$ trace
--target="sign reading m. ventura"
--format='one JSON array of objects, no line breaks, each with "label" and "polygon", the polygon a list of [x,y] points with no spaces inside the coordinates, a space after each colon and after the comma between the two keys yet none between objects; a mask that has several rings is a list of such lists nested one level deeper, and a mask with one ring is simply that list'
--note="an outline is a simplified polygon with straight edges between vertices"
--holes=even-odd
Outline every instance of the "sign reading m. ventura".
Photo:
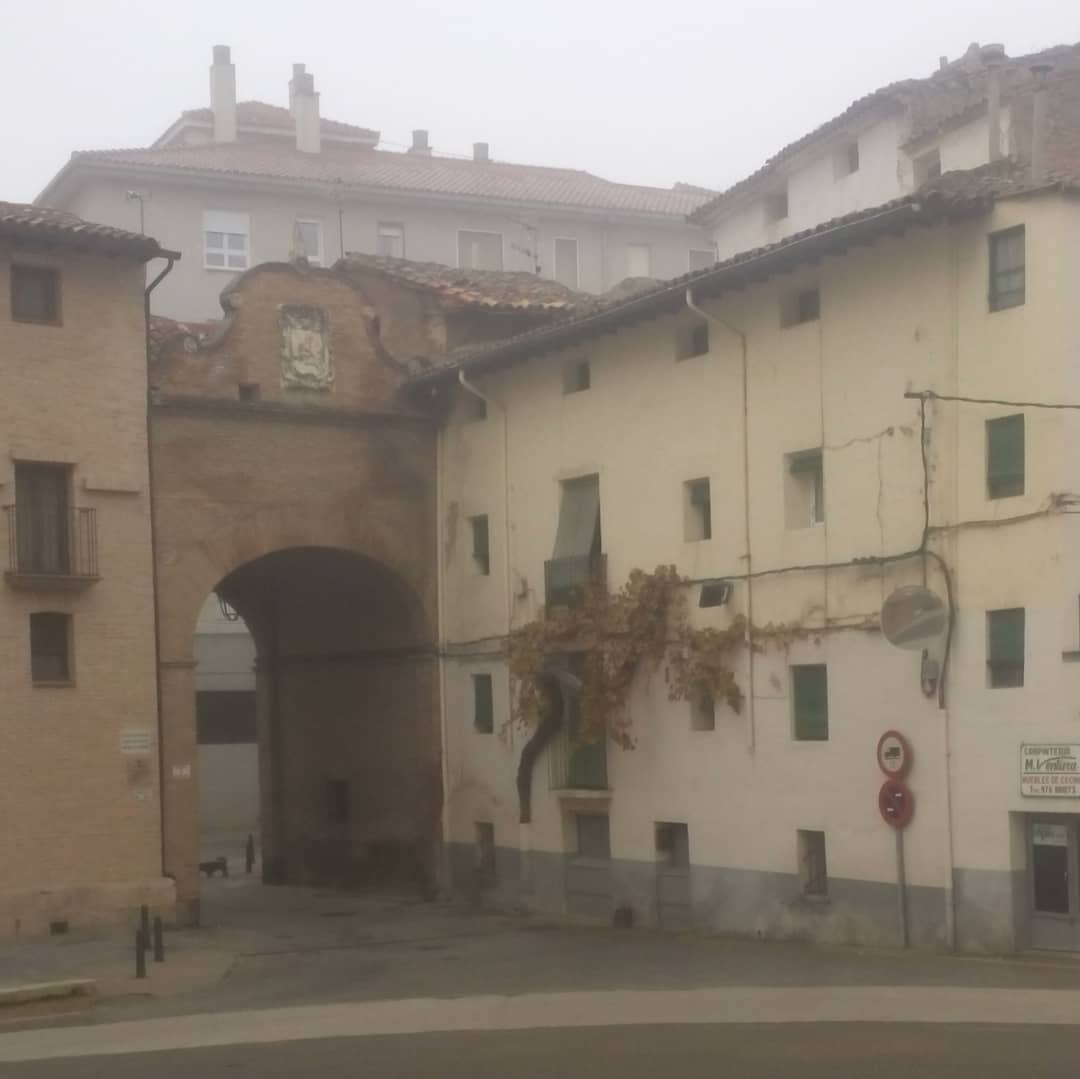
[{"label": "sign reading m. ventura", "polygon": [[1021,745],[1021,795],[1032,797],[1065,797],[1080,798],[1080,744],[1040,743]]}]

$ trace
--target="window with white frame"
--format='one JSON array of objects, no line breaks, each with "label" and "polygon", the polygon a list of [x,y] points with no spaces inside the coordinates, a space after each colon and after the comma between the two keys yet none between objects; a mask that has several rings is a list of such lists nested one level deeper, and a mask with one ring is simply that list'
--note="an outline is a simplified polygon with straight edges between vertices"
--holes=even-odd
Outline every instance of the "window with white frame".
[{"label": "window with white frame", "polygon": [[578,246],[576,238],[556,237],[554,241],[554,276],[555,280],[572,289],[577,289],[579,281],[578,254]]},{"label": "window with white frame", "polygon": [[717,261],[715,249],[690,249],[689,254],[688,269],[693,272],[707,269],[713,266]]},{"label": "window with white frame", "polygon": [[458,230],[458,263],[461,268],[492,270],[503,270],[503,238],[501,233],[469,230]]},{"label": "window with white frame", "polygon": [[251,264],[250,235],[250,214],[227,211],[205,211],[203,217],[204,239],[204,268],[230,271],[247,269]]},{"label": "window with white frame", "polygon": [[648,244],[629,243],[626,249],[626,276],[632,278],[646,278],[651,277],[651,252]]},{"label": "window with white frame", "polygon": [[296,227],[304,255],[310,264],[320,266],[324,265],[323,234],[322,222],[316,219],[301,218],[296,221]]},{"label": "window with white frame", "polygon": [[405,258],[405,228],[403,224],[391,222],[379,222],[377,227],[376,250],[377,255],[398,258]]}]

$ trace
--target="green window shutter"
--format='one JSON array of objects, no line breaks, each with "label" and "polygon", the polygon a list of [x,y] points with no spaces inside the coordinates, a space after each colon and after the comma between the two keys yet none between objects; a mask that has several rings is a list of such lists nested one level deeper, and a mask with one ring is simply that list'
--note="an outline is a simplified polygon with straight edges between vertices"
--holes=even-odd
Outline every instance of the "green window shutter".
[{"label": "green window shutter", "polygon": [[1025,639],[1025,609],[1019,608],[987,612],[987,657],[991,687],[1023,686]]},{"label": "green window shutter", "polygon": [[1023,225],[990,235],[990,309],[996,311],[1025,303],[1026,279],[1025,232]]},{"label": "green window shutter", "polygon": [[1023,413],[987,421],[987,489],[990,498],[1000,498],[1023,494],[1025,483],[1025,425]]},{"label": "green window shutter", "polygon": [[825,665],[792,666],[792,688],[794,704],[794,716],[795,738],[799,740],[828,740],[828,712],[827,669]]},{"label": "green window shutter", "polygon": [[491,675],[487,674],[473,675],[474,701],[474,727],[480,733],[493,733],[494,727],[492,681]]}]

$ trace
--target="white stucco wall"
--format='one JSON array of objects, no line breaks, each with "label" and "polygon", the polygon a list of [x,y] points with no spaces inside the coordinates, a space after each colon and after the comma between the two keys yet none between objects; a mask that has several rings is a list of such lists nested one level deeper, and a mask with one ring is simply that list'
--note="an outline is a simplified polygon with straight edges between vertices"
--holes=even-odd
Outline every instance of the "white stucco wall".
[{"label": "white stucco wall", "polygon": [[[919,690],[919,654],[897,651],[875,633],[837,628],[875,617],[893,587],[924,580],[921,559],[885,568],[846,568],[761,578],[753,586],[754,622],[797,622],[824,632],[756,658],[754,704],[739,717],[718,705],[716,731],[692,731],[688,704],[668,701],[661,672],[644,673],[630,705],[638,746],[632,753],[609,747],[612,857],[647,863],[655,858],[653,822],[686,820],[693,864],[795,873],[797,829],[826,831],[830,876],[888,884],[895,879],[893,836],[877,814],[876,740],[887,727],[899,727],[915,746],[916,817],[906,835],[908,882],[942,890],[949,884],[946,762],[951,758],[953,864],[958,869],[1021,872],[1025,856],[1009,813],[1080,812],[1080,802],[1020,797],[1019,758],[1021,741],[1080,741],[1076,701],[1080,666],[1062,662],[1061,651],[1076,648],[1080,566],[1071,517],[1035,517],[1052,491],[1075,490],[1080,423],[1074,413],[1027,409],[1027,488],[1023,497],[990,501],[985,486],[985,420],[1015,407],[928,404],[931,521],[954,526],[933,540],[951,567],[957,614],[945,712]],[[1074,356],[1080,325],[1069,305],[1067,255],[1080,239],[1080,213],[1074,203],[1049,197],[1001,203],[988,218],[888,239],[746,290],[715,306],[748,337],[751,542],[754,571],[909,551],[919,546],[923,514],[918,402],[903,398],[908,388],[1016,400],[1080,401]],[[740,364],[737,341],[714,327],[710,354],[676,364],[672,347],[682,316],[647,323],[474,380],[507,410],[509,458],[509,553],[514,625],[535,616],[542,601],[544,560],[551,557],[561,479],[598,472],[609,584],[618,588],[632,568],[672,562],[688,577],[739,575],[745,568]],[[483,424],[448,423],[443,442],[445,637],[449,643],[498,637],[507,631],[501,410],[493,407]],[[536,768],[532,829],[518,827],[514,774],[524,735],[506,728],[501,738],[472,731],[468,677],[476,669],[495,673],[497,731],[509,715],[509,684],[501,658],[448,660],[448,836],[467,844],[476,820],[493,820],[498,844],[554,852],[568,850],[564,807],[547,785],[545,760]],[[1027,226],[1027,305],[993,314],[987,311],[988,232],[1022,222]],[[1023,689],[989,689],[986,676],[986,610],[1027,607],[1027,670]],[[789,529],[784,519],[784,454],[824,444],[826,520],[820,527]],[[829,669],[829,742],[803,743],[792,740],[788,664],[824,661]],[[713,540],[682,541],[681,484],[702,475],[712,479]],[[821,291],[821,320],[781,331],[777,311],[783,292],[817,282]],[[491,515],[492,575],[472,575],[462,517],[483,511]],[[591,389],[568,397],[561,394],[560,363],[579,356],[592,363]],[[723,625],[747,604],[747,584],[739,581],[728,609],[690,612],[695,623]],[[925,580],[943,594],[941,571],[928,561]],[[995,528],[980,522],[1015,515],[1023,520]],[[738,676],[747,688],[745,655]]]},{"label": "white stucco wall", "polygon": [[431,199],[346,199],[339,219],[339,205],[324,191],[256,189],[237,184],[202,185],[197,182],[137,182],[130,178],[89,177],[63,206],[89,219],[138,231],[138,204],[125,199],[125,191],[134,186],[145,193],[145,229],[166,247],[181,251],[182,259],[154,294],[154,313],[182,319],[216,318],[222,314],[218,296],[235,274],[203,266],[203,211],[212,210],[250,214],[251,264],[288,259],[293,243],[294,222],[299,218],[322,221],[325,264],[332,264],[344,251],[375,253],[379,221],[404,224],[406,258],[457,266],[459,229],[502,233],[504,269],[532,272],[536,261],[528,252],[538,245],[542,275],[554,276],[554,238],[572,237],[578,240],[579,289],[602,293],[627,276],[627,245],[649,245],[651,277],[668,278],[688,272],[690,250],[708,247],[708,232],[674,218],[631,217],[598,213],[544,212],[511,205],[477,205],[474,210]]}]

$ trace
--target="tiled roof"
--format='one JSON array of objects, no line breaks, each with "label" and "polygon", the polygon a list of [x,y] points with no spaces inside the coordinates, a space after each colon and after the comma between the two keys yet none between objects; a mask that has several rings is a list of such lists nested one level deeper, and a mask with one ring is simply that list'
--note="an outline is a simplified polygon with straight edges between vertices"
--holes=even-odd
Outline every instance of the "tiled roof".
[{"label": "tiled roof", "polygon": [[872,208],[843,215],[764,247],[742,252],[707,269],[692,272],[626,298],[597,298],[592,306],[559,321],[504,340],[457,349],[440,368],[417,377],[416,382],[442,378],[454,369],[495,365],[504,360],[543,353],[641,319],[653,318],[684,308],[686,291],[692,285],[698,298],[718,294],[733,287],[744,287],[749,276],[754,282],[808,260],[817,261],[827,252],[841,253],[851,245],[916,224],[930,224],[986,210],[997,199],[1055,190],[1080,193],[1080,174],[1055,174],[1042,181],[1032,181],[1027,169],[1008,159],[979,168],[948,173],[923,186],[918,192]]},{"label": "tiled roof", "polygon": [[[913,142],[941,130],[985,107],[988,73],[977,46],[973,45],[963,57],[927,77],[896,81],[857,99],[840,114],[780,149],[757,170],[705,202],[690,214],[692,222],[703,223],[736,196],[766,185],[774,176],[783,176],[782,165],[807,147],[858,123],[865,115],[878,111],[905,111],[909,119],[907,142]],[[1039,62],[1050,62],[1058,68],[1076,65],[1080,59],[1080,46],[1056,46],[1027,56],[1009,58],[1000,67],[1003,101],[1007,102],[1011,93],[1030,89],[1030,65]]]},{"label": "tiled roof", "polygon": [[595,299],[576,292],[557,282],[526,272],[496,271],[454,268],[431,262],[420,262],[383,256],[351,253],[334,265],[334,269],[349,274],[373,271],[434,293],[448,306],[478,307],[496,310],[536,310],[573,312],[583,308]]},{"label": "tiled roof", "polygon": [[157,242],[153,238],[105,225],[89,222],[69,212],[18,203],[0,202],[0,236],[25,239],[34,239],[46,242],[92,248],[110,253],[127,254],[144,259],[148,259],[164,253]]},{"label": "tiled roof", "polygon": [[364,147],[325,146],[319,154],[302,153],[294,148],[252,141],[225,144],[76,152],[65,171],[80,163],[117,168],[149,168],[215,176],[228,176],[339,185],[357,189],[498,201],[510,204],[539,204],[572,208],[683,217],[709,198],[700,192],[614,183],[584,171],[393,152]]},{"label": "tiled roof", "polygon": [[[296,122],[288,109],[257,100],[237,102],[237,125],[243,127],[279,129],[283,132],[292,133]],[[323,118],[321,122],[322,134],[330,136],[334,135],[377,138],[378,132],[368,128]],[[181,118],[209,124],[213,124],[213,113],[209,107],[182,111]]]}]

